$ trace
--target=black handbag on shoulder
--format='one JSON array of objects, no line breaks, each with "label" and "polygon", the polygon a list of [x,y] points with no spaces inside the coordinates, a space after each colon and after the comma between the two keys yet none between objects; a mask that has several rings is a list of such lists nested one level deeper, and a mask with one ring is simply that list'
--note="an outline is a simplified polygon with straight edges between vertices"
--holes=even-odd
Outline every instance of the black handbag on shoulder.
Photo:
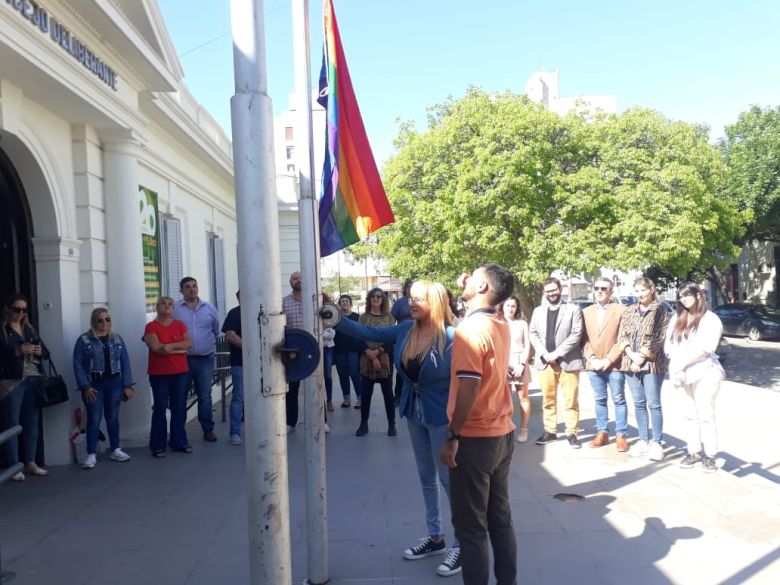
[{"label": "black handbag on shoulder", "polygon": [[42,373],[40,382],[36,389],[36,401],[39,407],[43,408],[59,404],[68,401],[68,392],[66,384],[62,376],[59,375],[53,363],[49,357],[44,360],[49,366],[40,368]]}]

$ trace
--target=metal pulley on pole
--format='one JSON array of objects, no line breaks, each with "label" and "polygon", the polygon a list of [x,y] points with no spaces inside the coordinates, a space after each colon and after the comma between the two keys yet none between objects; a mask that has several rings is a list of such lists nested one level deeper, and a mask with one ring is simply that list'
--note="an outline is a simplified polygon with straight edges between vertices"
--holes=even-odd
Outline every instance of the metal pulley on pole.
[{"label": "metal pulley on pole", "polygon": [[273,115],[271,101],[267,91],[266,58],[262,0],[230,0],[234,53],[235,93],[231,100],[231,107],[238,246],[238,268],[242,310],[241,315],[243,359],[245,425],[244,436],[247,476],[250,585],[286,585],[292,582],[290,542],[289,498],[285,402],[286,386],[282,361],[276,349],[283,345],[285,317],[282,312],[278,212],[273,141]]}]

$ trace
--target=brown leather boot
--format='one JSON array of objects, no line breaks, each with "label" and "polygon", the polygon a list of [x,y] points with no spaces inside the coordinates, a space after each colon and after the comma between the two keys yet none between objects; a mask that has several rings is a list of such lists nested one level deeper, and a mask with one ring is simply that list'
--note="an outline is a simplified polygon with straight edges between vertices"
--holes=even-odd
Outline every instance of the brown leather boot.
[{"label": "brown leather boot", "polygon": [[607,432],[598,432],[596,436],[590,443],[590,447],[593,448],[601,447],[609,443],[609,436]]},{"label": "brown leather boot", "polygon": [[628,451],[628,443],[625,435],[616,435],[616,446],[618,452],[624,452]]}]

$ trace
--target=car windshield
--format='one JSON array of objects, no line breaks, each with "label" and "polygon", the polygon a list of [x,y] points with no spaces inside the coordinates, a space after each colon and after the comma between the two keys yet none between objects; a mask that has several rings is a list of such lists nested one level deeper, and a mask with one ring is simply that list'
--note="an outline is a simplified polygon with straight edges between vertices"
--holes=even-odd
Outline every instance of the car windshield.
[{"label": "car windshield", "polygon": [[780,308],[765,306],[761,305],[757,305],[750,308],[761,317],[766,317],[774,319],[780,319]]}]

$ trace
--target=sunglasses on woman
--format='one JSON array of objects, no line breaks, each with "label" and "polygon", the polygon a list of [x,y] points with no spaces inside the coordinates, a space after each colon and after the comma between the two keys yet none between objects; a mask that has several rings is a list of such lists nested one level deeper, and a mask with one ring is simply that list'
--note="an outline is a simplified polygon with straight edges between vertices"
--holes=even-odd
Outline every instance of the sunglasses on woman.
[{"label": "sunglasses on woman", "polygon": [[11,311],[17,314],[22,314],[27,313],[27,308],[25,307],[11,307]]},{"label": "sunglasses on woman", "polygon": [[96,323],[101,324],[107,323],[111,323],[111,318],[107,316],[108,317],[102,318],[100,318],[96,319]]}]

